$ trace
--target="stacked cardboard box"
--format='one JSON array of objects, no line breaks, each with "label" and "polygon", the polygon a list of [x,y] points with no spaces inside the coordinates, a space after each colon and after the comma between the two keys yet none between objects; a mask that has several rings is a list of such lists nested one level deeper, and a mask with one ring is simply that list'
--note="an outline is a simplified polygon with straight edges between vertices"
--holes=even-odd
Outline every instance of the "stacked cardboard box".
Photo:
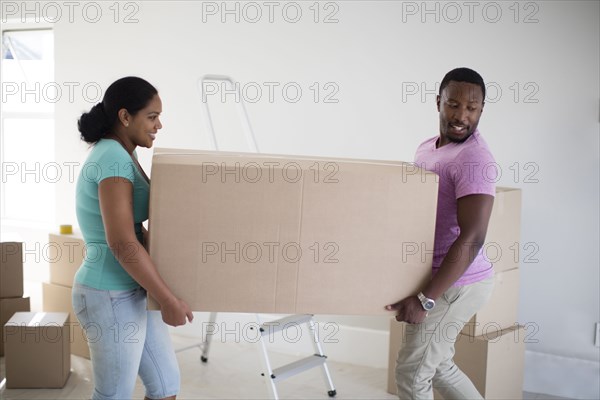
[{"label": "stacked cardboard box", "polygon": [[2,327],[12,316],[16,311],[30,311],[30,301],[29,297],[23,297],[23,255],[21,242],[2,242],[0,245],[0,356],[4,356],[4,340]]},{"label": "stacked cardboard box", "polygon": [[[522,395],[525,334],[523,326],[514,326],[509,328],[496,331],[491,330],[483,335],[475,336],[460,334],[456,342],[454,360],[458,367],[467,375],[484,398],[501,400],[512,399],[520,399]],[[389,393],[396,394],[395,371],[397,355],[404,342],[406,323],[396,321],[393,317],[390,321],[390,345],[388,371],[388,382],[387,389]],[[435,399],[444,399],[435,389],[434,394]]]},{"label": "stacked cardboard box", "polygon": [[515,325],[506,329],[490,331],[478,336],[460,335],[455,346],[456,351],[454,360],[457,365],[471,380],[484,399],[493,400],[521,399],[523,395],[523,374],[525,347],[525,332],[522,326]]},{"label": "stacked cardboard box", "polygon": [[389,345],[388,364],[388,368],[387,391],[392,394],[397,394],[397,387],[395,377],[396,364],[398,353],[403,346],[406,324],[405,322],[397,322],[393,316],[390,321],[390,332]]},{"label": "stacked cardboard box", "polygon": [[522,255],[523,246],[520,242],[521,189],[497,188],[496,198],[490,219],[484,252],[493,264],[495,273],[495,287],[492,296],[488,302],[465,326],[462,333],[471,336],[478,336],[504,329],[514,327],[517,321],[519,286],[519,259]]},{"label": "stacked cardboard box", "polygon": [[486,240],[486,254],[493,264],[496,275],[494,291],[489,301],[465,326],[458,338],[456,345],[455,363],[468,375],[482,396],[487,399],[514,399],[522,397],[524,358],[524,337],[523,328],[518,325],[517,319],[518,315],[519,281],[520,274],[519,265],[523,250],[527,250],[520,240],[521,202],[521,189],[498,188],[491,217]]},{"label": "stacked cardboard box", "polygon": [[[521,190],[498,187],[489,224],[484,251],[486,255],[494,265],[495,275],[495,287],[492,296],[488,302],[465,326],[459,336],[455,348],[455,362],[471,379],[484,398],[503,399],[520,398],[522,392],[524,349],[522,328],[517,325],[519,282],[519,249],[523,248],[520,241]],[[396,394],[395,373],[396,357],[401,346],[405,324],[392,320],[390,327],[390,346],[388,372],[388,392]],[[436,398],[442,397],[436,393]]]},{"label": "stacked cardboard box", "polygon": [[6,342],[6,356],[5,367],[7,388],[62,388],[67,381],[70,371],[70,363],[68,313],[48,313],[16,312],[3,328]]},{"label": "stacked cardboard box", "polygon": [[43,310],[50,312],[67,312],[69,316],[68,324],[70,329],[71,344],[70,348],[72,354],[90,359],[89,349],[85,334],[73,312],[72,303],[72,287],[75,273],[83,261],[85,254],[85,243],[80,235],[49,234],[49,243],[50,283],[43,283]]}]

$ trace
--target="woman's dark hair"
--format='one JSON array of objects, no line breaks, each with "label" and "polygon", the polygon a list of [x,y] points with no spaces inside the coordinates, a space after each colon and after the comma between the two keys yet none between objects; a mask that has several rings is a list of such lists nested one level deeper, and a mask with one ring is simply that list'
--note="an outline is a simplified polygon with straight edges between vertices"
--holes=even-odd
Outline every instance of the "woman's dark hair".
[{"label": "woman's dark hair", "polygon": [[150,83],[143,79],[138,77],[125,77],[116,81],[109,86],[106,91],[101,102],[93,106],[89,112],[82,114],[77,123],[79,132],[81,133],[81,139],[91,144],[95,144],[109,132],[115,125],[118,119],[118,111],[123,108],[127,110],[129,114],[134,115],[149,104],[150,100],[159,92]]},{"label": "woman's dark hair", "polygon": [[441,96],[443,89],[448,85],[450,81],[465,82],[474,84],[479,85],[482,91],[483,101],[485,102],[486,89],[485,86],[484,81],[480,74],[473,70],[465,67],[460,67],[462,68],[457,68],[450,71],[445,75],[440,85],[439,91],[439,95]]}]

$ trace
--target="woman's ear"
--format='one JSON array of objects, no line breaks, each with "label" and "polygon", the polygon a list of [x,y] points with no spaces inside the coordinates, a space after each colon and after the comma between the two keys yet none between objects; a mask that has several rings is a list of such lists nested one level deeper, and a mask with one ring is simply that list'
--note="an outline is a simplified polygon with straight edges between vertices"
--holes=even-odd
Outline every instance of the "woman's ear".
[{"label": "woman's ear", "polygon": [[126,109],[124,108],[123,108],[118,111],[119,122],[120,120],[121,124],[127,127],[129,126],[130,116],[130,115]]}]

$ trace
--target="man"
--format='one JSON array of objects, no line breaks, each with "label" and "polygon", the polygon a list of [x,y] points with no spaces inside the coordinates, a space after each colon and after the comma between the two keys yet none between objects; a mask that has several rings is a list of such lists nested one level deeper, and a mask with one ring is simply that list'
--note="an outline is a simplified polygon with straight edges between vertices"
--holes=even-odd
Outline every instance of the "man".
[{"label": "man", "polygon": [[385,308],[397,311],[396,320],[408,322],[403,346],[398,355],[396,370],[396,380],[400,399],[433,399],[432,386],[446,399],[482,399],[470,380],[453,362],[454,343],[461,329],[489,298],[493,288],[493,267],[484,257],[482,251],[494,199],[496,174],[494,159],[477,128],[484,107],[485,85],[481,76],[469,68],[457,68],[447,73],[442,81],[436,102],[439,115],[439,135],[420,144],[415,156],[417,166],[436,173],[439,177],[439,188],[432,277],[416,296],[408,297]]}]

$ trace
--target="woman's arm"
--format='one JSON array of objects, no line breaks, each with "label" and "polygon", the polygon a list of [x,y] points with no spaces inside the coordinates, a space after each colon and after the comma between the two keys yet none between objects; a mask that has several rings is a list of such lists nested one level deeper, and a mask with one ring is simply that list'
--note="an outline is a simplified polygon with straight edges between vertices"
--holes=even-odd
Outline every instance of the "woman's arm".
[{"label": "woman's arm", "polygon": [[188,305],[173,294],[162,279],[145,248],[137,239],[134,228],[133,211],[133,185],[128,179],[117,177],[112,177],[99,182],[99,200],[101,213],[106,234],[106,239],[109,247],[124,269],[143,287],[156,299],[161,306],[161,311],[164,322],[173,326],[186,324],[186,316],[191,323],[193,315]]}]

